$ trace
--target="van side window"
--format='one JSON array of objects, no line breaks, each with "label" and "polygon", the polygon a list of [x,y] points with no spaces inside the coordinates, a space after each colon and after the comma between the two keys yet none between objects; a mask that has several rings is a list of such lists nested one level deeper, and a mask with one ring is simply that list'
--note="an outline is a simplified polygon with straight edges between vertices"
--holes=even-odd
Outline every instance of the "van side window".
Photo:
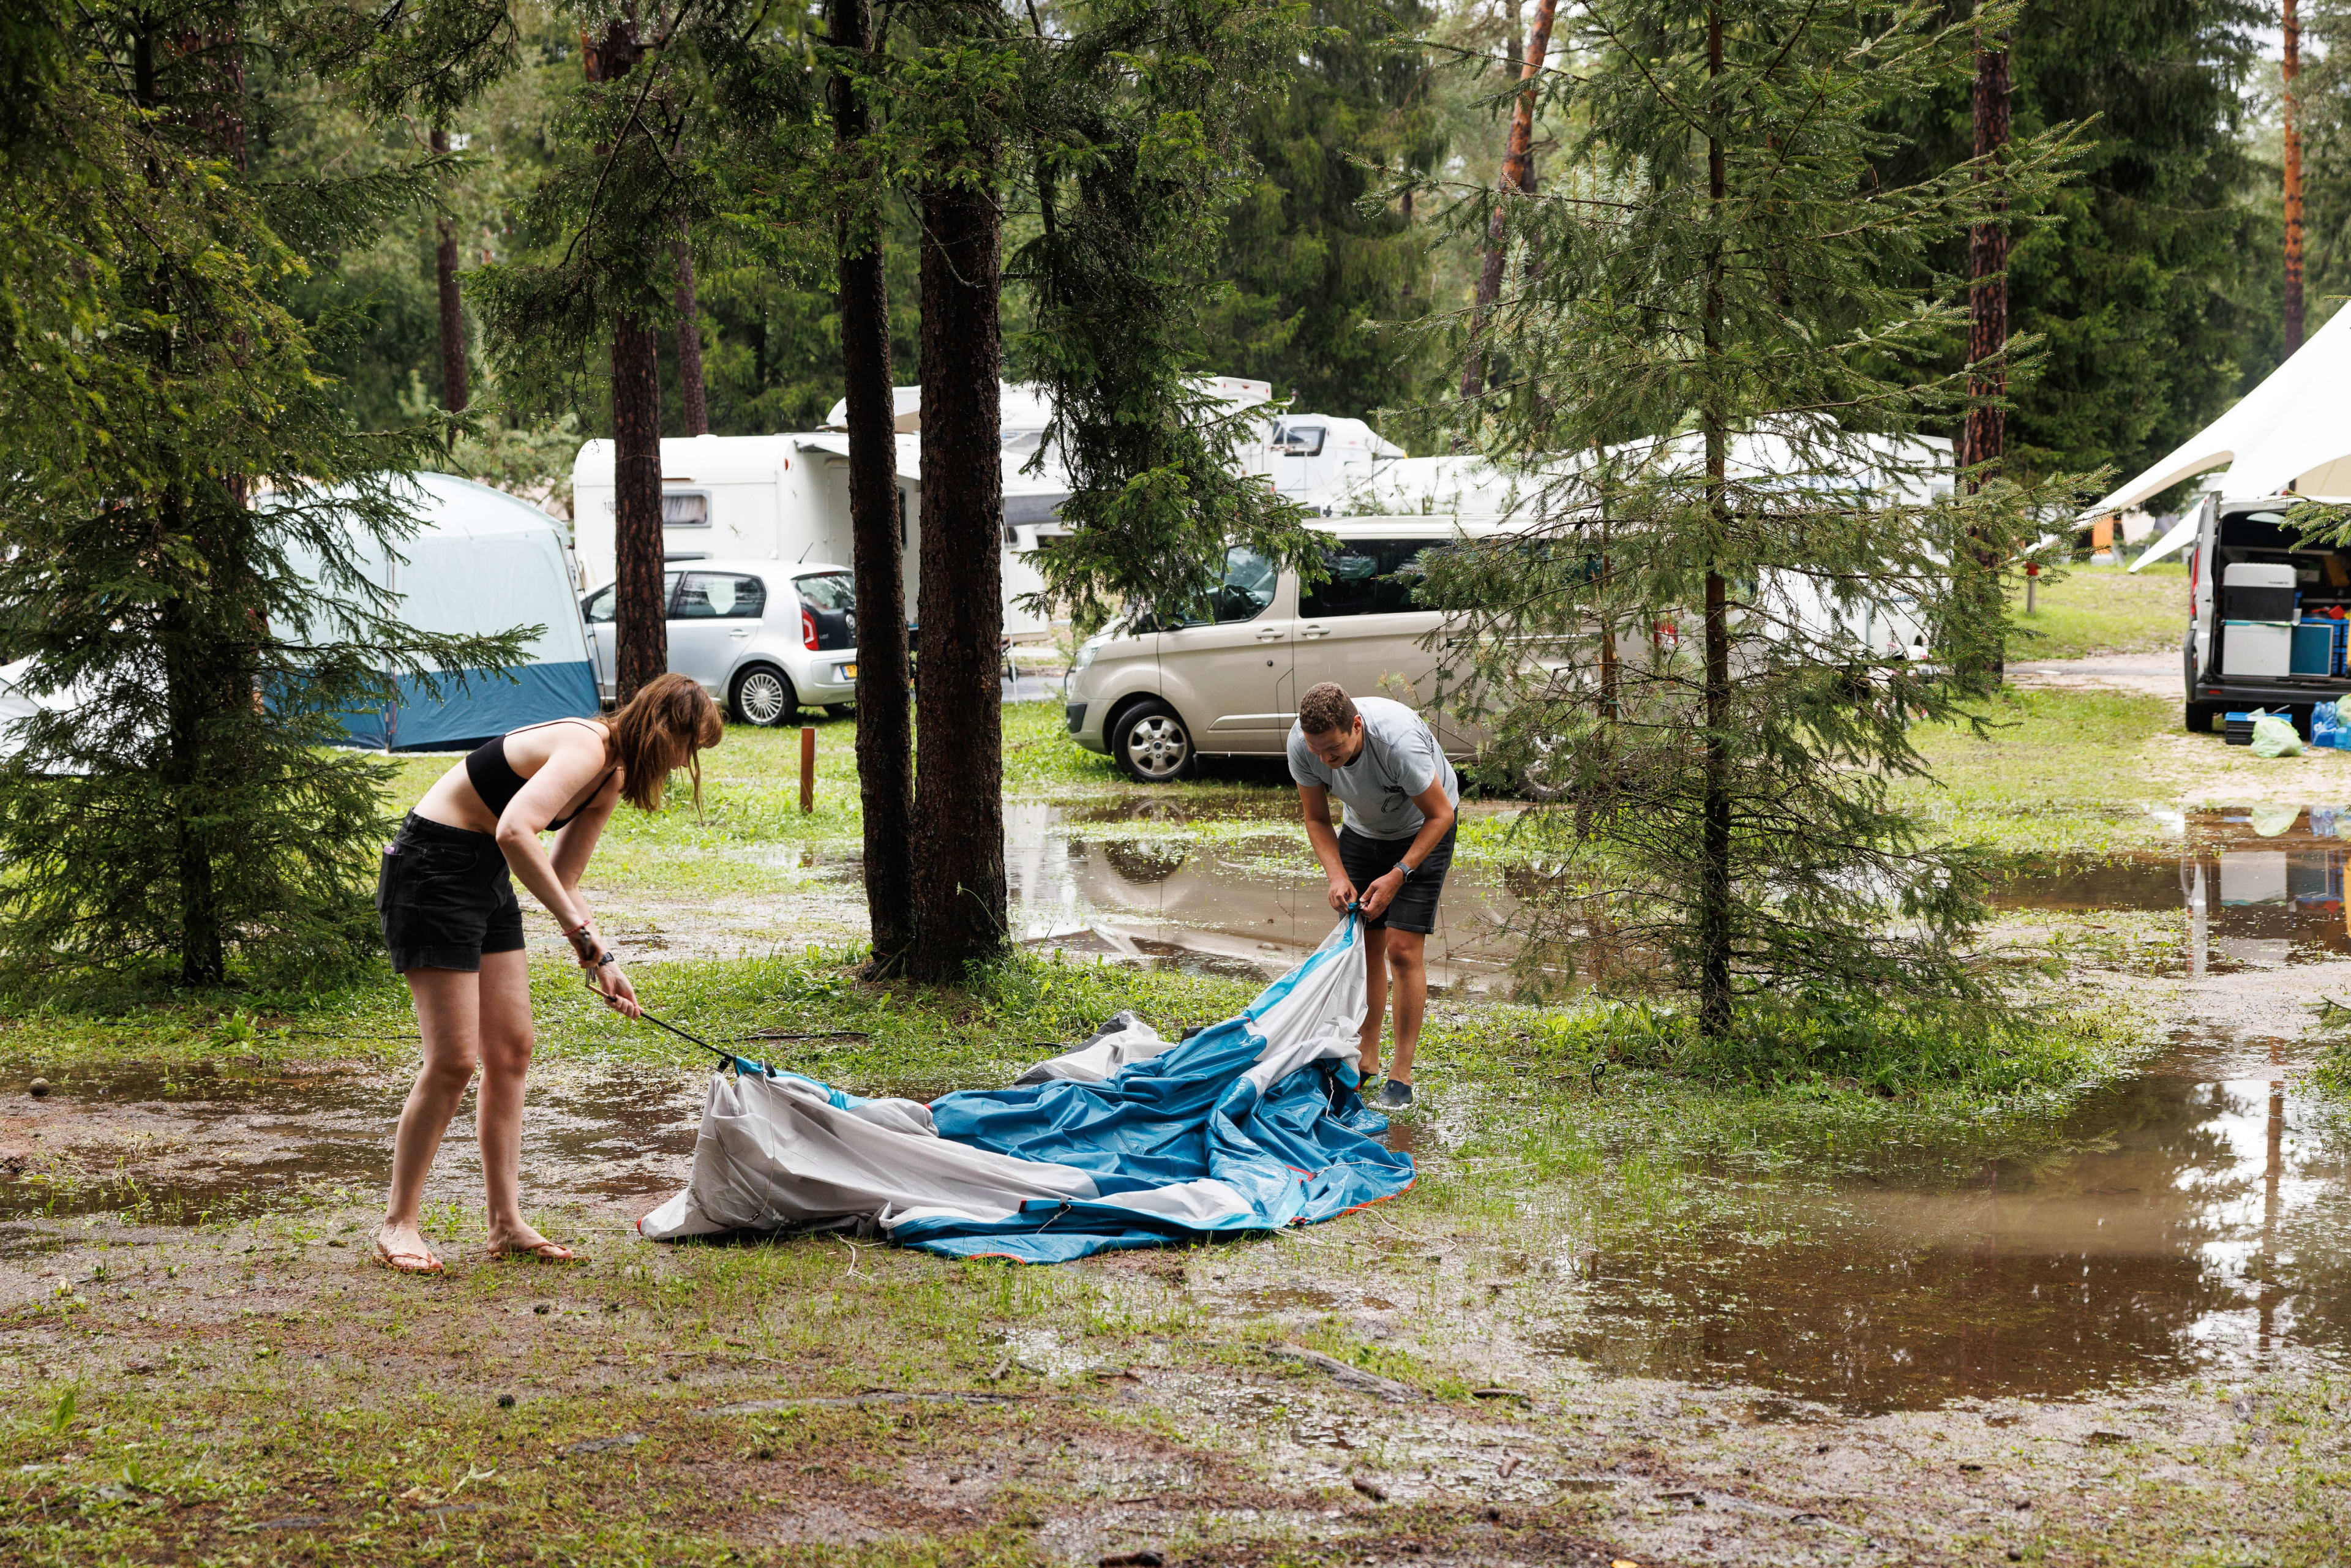
[{"label": "van side window", "polygon": [[1421,607],[1416,594],[1426,576],[1420,559],[1428,550],[1445,548],[1442,539],[1409,539],[1405,540],[1342,540],[1323,557],[1327,580],[1302,588],[1300,612],[1302,619],[1402,612]]},{"label": "van side window", "polygon": [[1209,608],[1215,623],[1240,622],[1253,620],[1272,602],[1279,574],[1273,561],[1245,547],[1235,546],[1228,549],[1224,577],[1209,596]]},{"label": "van side window", "polygon": [[616,619],[617,591],[616,585],[609,585],[589,596],[583,607],[583,615],[586,622],[594,624],[611,623]]}]

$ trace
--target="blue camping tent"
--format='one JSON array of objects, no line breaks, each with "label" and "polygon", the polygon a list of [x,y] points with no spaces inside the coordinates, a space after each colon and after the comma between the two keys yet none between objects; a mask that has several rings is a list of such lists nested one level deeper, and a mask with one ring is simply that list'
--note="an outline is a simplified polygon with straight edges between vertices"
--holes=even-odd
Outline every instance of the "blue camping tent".
[{"label": "blue camping tent", "polygon": [[376,712],[348,716],[345,722],[359,743],[390,749],[448,747],[549,718],[595,715],[600,710],[591,657],[569,565],[562,523],[512,495],[452,475],[420,473],[410,476],[417,492],[413,507],[423,526],[390,558],[371,541],[358,551],[365,576],[397,595],[399,619],[422,631],[491,634],[537,623],[545,629],[511,670],[468,672],[463,689],[445,684],[438,700],[404,677],[396,704]]}]

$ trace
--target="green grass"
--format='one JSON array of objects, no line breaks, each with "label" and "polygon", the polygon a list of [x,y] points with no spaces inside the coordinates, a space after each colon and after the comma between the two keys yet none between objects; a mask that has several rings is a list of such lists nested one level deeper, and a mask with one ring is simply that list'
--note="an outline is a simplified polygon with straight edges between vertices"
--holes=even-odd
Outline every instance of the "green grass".
[{"label": "green grass", "polygon": [[2019,632],[2007,650],[2011,661],[2070,659],[2105,653],[2138,654],[2178,652],[2188,618],[2186,568],[2177,561],[2156,564],[2135,575],[2123,567],[2081,565],[2065,568],[2061,580],[2043,580],[2036,591],[2036,613],[2025,614],[2025,590],[2021,581],[2011,594],[2011,612]]},{"label": "green grass", "polygon": [[1986,727],[1982,735],[1966,724],[1920,727],[1912,737],[1929,766],[1931,779],[1898,782],[1894,793],[1936,836],[2011,853],[2091,853],[2131,848],[2155,841],[2159,830],[2143,809],[2143,793],[2134,785],[2148,739],[2177,726],[2179,705],[2159,698],[2116,692],[2009,689],[1980,705],[1975,711]]}]

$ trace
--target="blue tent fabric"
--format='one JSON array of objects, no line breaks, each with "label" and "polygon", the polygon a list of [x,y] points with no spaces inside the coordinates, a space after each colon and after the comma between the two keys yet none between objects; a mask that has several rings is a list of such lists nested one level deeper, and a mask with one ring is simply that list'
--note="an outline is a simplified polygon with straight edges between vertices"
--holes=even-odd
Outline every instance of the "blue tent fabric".
[{"label": "blue tent fabric", "polygon": [[441,692],[436,699],[413,676],[400,676],[398,703],[389,708],[344,716],[345,726],[360,744],[387,749],[439,747],[461,741],[477,740],[555,717],[597,716],[601,710],[591,663],[578,662],[522,664],[510,669],[466,671],[462,687],[452,674],[435,677]]},{"label": "blue tent fabric", "polygon": [[1361,923],[1351,915],[1317,951],[1237,1016],[1097,1081],[1065,1079],[945,1095],[923,1108],[907,1102],[863,1101],[789,1075],[716,1081],[697,1146],[694,1184],[639,1224],[653,1238],[865,1217],[896,1242],[945,1255],[1059,1263],[1106,1249],[1153,1246],[1321,1222],[1403,1193],[1415,1180],[1413,1158],[1379,1143],[1388,1122],[1362,1103],[1353,1059],[1364,997]]}]

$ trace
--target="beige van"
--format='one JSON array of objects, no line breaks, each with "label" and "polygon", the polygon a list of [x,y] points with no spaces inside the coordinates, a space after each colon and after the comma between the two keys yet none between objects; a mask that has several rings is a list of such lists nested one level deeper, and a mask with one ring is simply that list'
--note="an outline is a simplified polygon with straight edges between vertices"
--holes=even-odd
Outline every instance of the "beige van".
[{"label": "beige van", "polygon": [[1433,708],[1451,673],[1440,667],[1443,648],[1420,646],[1443,622],[1440,612],[1416,607],[1416,560],[1424,550],[1496,532],[1498,526],[1447,517],[1328,517],[1311,525],[1332,538],[1328,580],[1302,591],[1297,576],[1241,546],[1228,550],[1222,581],[1211,595],[1207,621],[1136,633],[1118,625],[1087,641],[1078,651],[1067,685],[1067,728],[1083,747],[1111,755],[1137,781],[1160,784],[1185,777],[1201,756],[1280,756],[1302,691],[1323,681],[1337,681],[1353,695],[1387,695],[1422,709],[1450,754],[1462,757],[1473,749]]}]

